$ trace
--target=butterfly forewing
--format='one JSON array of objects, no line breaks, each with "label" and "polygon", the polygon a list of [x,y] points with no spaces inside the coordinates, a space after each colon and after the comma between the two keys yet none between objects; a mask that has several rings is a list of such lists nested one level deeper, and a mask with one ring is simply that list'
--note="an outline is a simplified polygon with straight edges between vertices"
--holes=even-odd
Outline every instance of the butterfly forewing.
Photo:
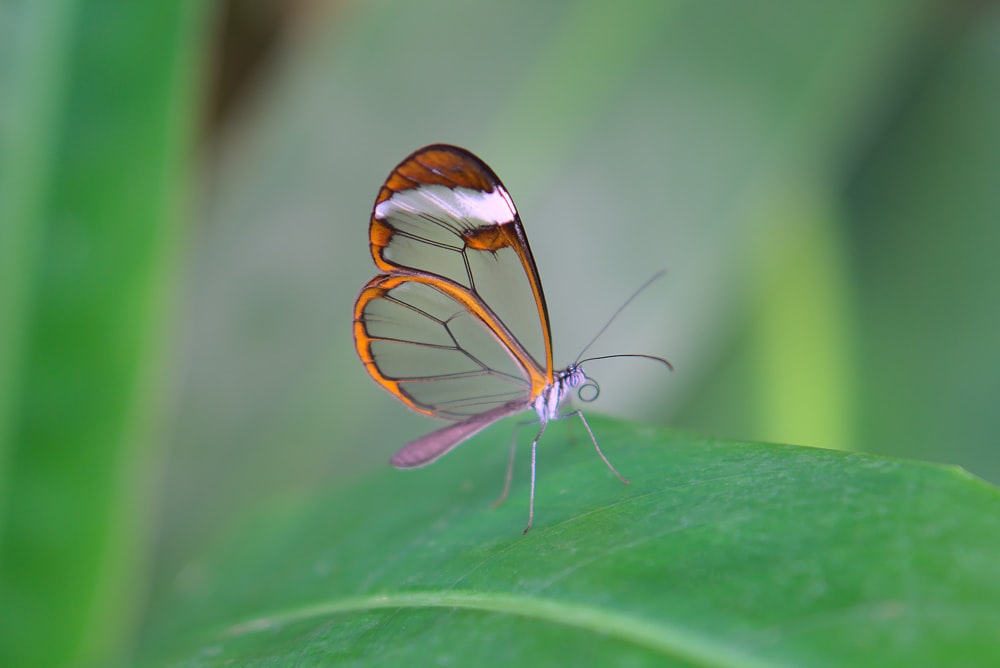
[{"label": "butterfly forewing", "polygon": [[515,354],[526,354],[545,377],[532,381],[536,392],[551,381],[551,348],[545,304],[536,268],[516,209],[507,191],[491,169],[470,153],[456,147],[435,145],[417,151],[395,168],[380,191],[371,220],[370,230],[371,250],[377,266],[388,273],[414,273],[446,279],[465,290],[509,330],[515,340]]}]

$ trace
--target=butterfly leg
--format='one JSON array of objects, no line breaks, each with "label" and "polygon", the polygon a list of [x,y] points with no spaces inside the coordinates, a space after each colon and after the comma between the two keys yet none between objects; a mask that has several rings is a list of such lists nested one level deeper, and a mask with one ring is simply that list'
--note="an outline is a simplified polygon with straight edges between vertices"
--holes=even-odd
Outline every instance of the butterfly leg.
[{"label": "butterfly leg", "polygon": [[599,446],[597,441],[592,431],[581,410],[578,409],[564,416],[567,417],[574,415],[578,416],[583,423],[589,435],[598,454],[607,466],[618,478],[622,482],[627,485],[630,484],[629,480],[623,477],[610,462],[604,454]]},{"label": "butterfly leg", "polygon": [[491,504],[491,508],[496,508],[503,504],[508,496],[512,480],[514,462],[515,458],[518,435],[521,424],[515,426],[512,438],[509,459],[506,473],[504,486],[501,495]]},{"label": "butterfly leg", "polygon": [[511,443],[511,447],[504,487],[500,496],[491,504],[491,508],[496,508],[504,503],[508,495],[512,481],[513,469],[519,433],[520,428],[526,426],[539,423],[537,421],[530,421],[520,422],[515,425]]},{"label": "butterfly leg", "polygon": [[536,467],[536,457],[537,443],[541,438],[545,430],[546,422],[542,421],[541,427],[532,444],[531,455],[531,476],[529,506],[529,516],[527,525],[523,532],[525,534],[531,529],[533,521],[533,513],[535,493]]}]

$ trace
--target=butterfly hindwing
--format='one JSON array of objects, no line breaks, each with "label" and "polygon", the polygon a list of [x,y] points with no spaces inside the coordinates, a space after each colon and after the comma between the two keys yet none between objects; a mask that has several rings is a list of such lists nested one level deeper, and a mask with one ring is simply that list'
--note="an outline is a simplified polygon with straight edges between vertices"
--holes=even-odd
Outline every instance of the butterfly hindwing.
[{"label": "butterfly hindwing", "polygon": [[504,340],[509,335],[491,313],[480,308],[473,294],[458,287],[425,276],[387,275],[376,276],[362,291],[355,308],[355,339],[359,354],[373,378],[414,410],[439,418],[461,420],[511,402],[527,407],[531,396],[532,376],[541,373],[522,360]]}]

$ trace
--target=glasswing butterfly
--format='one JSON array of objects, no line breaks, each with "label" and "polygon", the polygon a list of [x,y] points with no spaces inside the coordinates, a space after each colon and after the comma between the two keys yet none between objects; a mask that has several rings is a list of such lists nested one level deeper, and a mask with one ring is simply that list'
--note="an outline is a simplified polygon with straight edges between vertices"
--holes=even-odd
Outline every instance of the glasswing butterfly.
[{"label": "glasswing butterfly", "polygon": [[[357,351],[372,379],[413,410],[453,423],[407,444],[390,461],[401,470],[430,464],[467,439],[497,421],[528,409],[534,410],[540,428],[532,443],[528,532],[533,521],[537,445],[550,419],[578,416],[603,462],[624,484],[629,482],[608,462],[580,409],[560,415],[559,406],[573,390],[596,384],[585,375],[581,364],[600,357],[578,360],[561,370],[554,369],[547,307],[535,262],[521,220],[508,192],[494,172],[477,156],[457,146],[432,144],[414,152],[393,169],[379,191],[370,220],[370,251],[380,273],[363,287],[355,304],[353,329]],[[510,487],[517,436],[515,431],[503,494],[497,502],[505,500]],[[612,357],[645,357],[673,367],[662,358],[638,354]]]}]

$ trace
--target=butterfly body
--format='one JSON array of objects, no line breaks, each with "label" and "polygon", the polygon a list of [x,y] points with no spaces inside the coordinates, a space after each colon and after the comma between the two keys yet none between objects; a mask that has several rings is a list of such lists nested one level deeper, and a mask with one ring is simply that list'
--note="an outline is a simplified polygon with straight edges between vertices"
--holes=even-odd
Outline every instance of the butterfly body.
[{"label": "butterfly body", "polygon": [[574,364],[556,373],[553,382],[547,386],[533,401],[532,406],[538,417],[539,422],[543,423],[559,417],[559,407],[569,396],[572,390],[585,384],[589,380],[580,366]]}]

